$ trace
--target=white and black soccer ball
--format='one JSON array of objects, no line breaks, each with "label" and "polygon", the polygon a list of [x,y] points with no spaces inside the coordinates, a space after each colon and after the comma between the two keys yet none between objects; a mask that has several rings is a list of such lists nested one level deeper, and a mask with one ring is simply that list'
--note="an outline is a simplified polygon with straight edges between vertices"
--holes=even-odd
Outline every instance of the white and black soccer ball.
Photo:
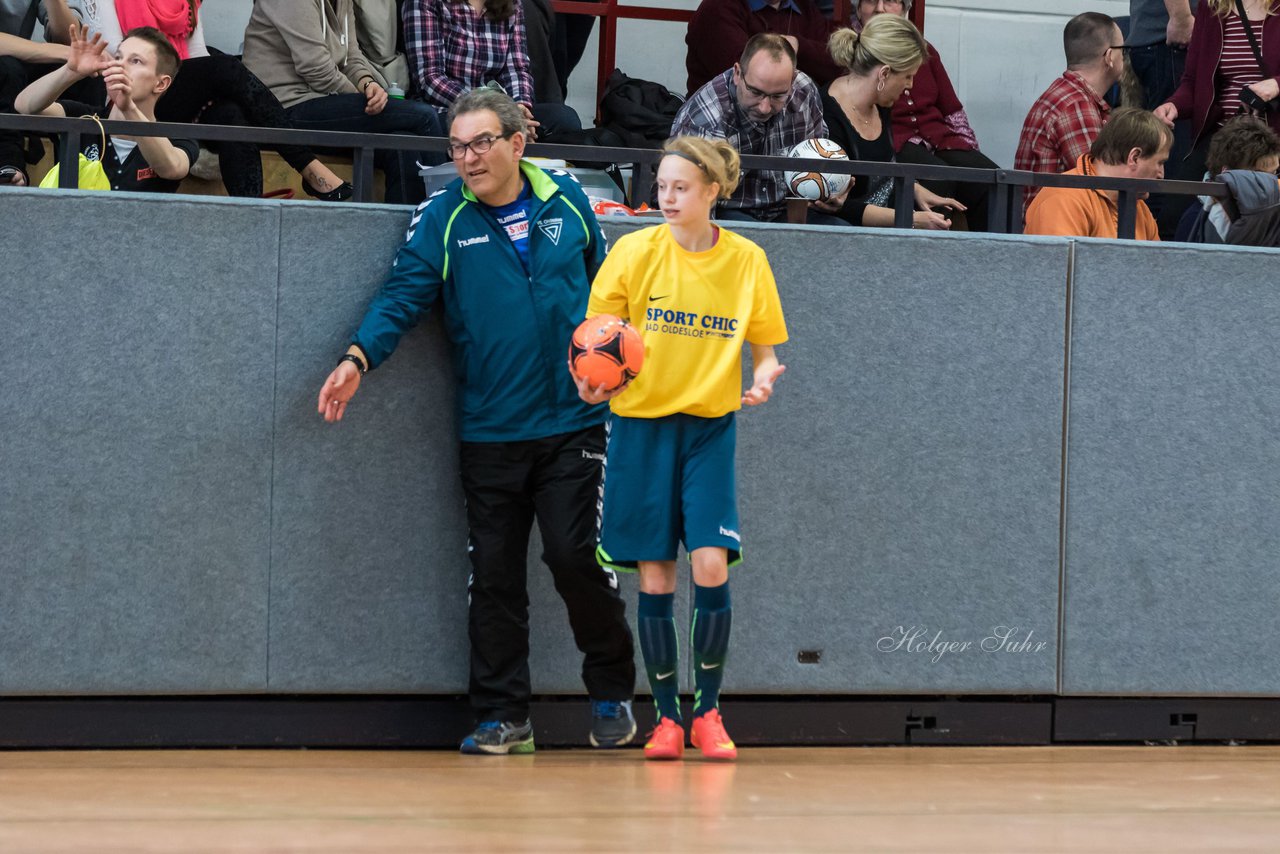
[{"label": "white and black soccer ball", "polygon": [[[790,170],[785,172],[784,179],[790,194],[810,200],[825,200],[842,192],[850,182],[851,176],[847,174],[832,173],[804,170]],[[788,157],[811,159],[830,159],[847,160],[848,158],[842,147],[832,140],[823,138],[815,138],[802,141],[793,147],[788,153]]]}]

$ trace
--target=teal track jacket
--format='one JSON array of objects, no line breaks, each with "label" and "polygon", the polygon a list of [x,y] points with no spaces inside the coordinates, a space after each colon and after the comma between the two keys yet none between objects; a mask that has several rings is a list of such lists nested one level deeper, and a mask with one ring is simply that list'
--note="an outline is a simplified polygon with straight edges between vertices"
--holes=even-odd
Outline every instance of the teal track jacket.
[{"label": "teal track jacket", "polygon": [[532,189],[528,274],[500,224],[458,179],[435,193],[414,211],[404,245],[398,251],[390,275],[368,309],[352,340],[366,355],[372,370],[392,354],[402,335],[414,326],[438,301],[442,304],[445,328],[453,347],[460,435],[464,442],[491,442],[536,439],[582,429],[604,422],[606,406],[590,406],[581,400],[566,367],[570,335],[585,315],[591,282],[608,249],[584,191],[572,176],[560,170],[545,171],[524,161],[520,166]]}]

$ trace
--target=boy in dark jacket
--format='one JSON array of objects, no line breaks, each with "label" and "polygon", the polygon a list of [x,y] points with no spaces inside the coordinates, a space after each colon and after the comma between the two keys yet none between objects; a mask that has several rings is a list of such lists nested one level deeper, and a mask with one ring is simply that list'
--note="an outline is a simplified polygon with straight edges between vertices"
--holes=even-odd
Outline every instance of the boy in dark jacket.
[{"label": "boy in dark jacket", "polygon": [[[1251,116],[1237,116],[1226,123],[1212,138],[1206,159],[1205,181],[1216,180],[1226,183],[1232,194],[1232,199],[1218,199],[1211,196],[1200,196],[1197,202],[1186,207],[1175,234],[1175,240],[1197,243],[1222,243],[1227,241],[1228,232],[1243,211],[1250,216],[1275,204],[1276,173],[1280,166],[1280,137],[1261,119]],[[1187,197],[1176,197],[1185,206]],[[1228,174],[1236,177],[1227,180]],[[1261,178],[1253,173],[1263,173]]]}]

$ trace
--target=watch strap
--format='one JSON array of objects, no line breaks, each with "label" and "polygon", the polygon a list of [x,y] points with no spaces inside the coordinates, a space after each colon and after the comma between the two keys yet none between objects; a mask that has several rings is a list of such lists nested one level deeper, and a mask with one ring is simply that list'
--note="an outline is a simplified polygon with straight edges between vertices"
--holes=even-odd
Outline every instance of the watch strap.
[{"label": "watch strap", "polygon": [[346,353],[338,361],[338,365],[348,361],[354,364],[361,375],[364,375],[367,371],[366,367],[359,357],[351,353]]}]

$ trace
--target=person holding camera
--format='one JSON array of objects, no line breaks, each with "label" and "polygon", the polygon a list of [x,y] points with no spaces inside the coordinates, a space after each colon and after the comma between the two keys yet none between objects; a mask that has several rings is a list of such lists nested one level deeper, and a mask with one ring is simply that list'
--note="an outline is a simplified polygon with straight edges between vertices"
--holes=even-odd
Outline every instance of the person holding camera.
[{"label": "person holding camera", "polygon": [[1177,168],[1175,177],[1182,180],[1200,180],[1204,173],[1208,148],[1214,134],[1231,118],[1240,114],[1256,115],[1265,119],[1273,130],[1280,131],[1280,82],[1275,75],[1280,73],[1280,0],[1200,0],[1188,49],[1185,69],[1181,83],[1171,97],[1155,110],[1155,115],[1171,127],[1176,119],[1187,118],[1192,122],[1193,149]]}]

